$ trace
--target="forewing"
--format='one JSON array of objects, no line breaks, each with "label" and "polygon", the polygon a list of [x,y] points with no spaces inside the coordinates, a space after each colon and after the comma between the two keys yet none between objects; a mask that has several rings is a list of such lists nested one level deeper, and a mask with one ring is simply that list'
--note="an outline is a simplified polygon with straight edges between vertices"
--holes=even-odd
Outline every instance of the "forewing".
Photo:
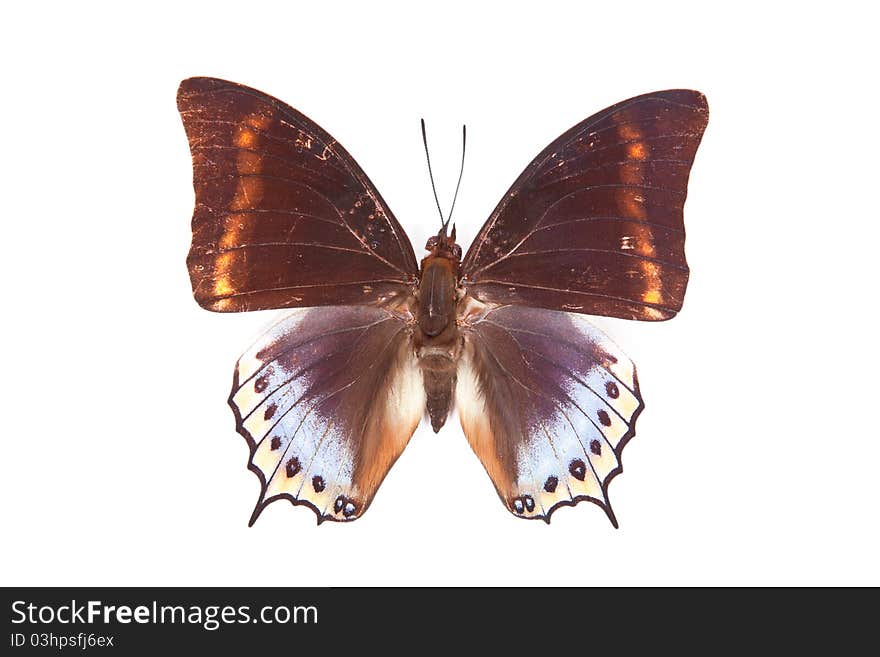
[{"label": "forewing", "polygon": [[252,524],[266,505],[279,498],[310,506],[321,520],[355,520],[366,511],[386,474],[403,450],[425,411],[425,392],[411,343],[410,327],[399,316],[379,308],[359,306],[300,309],[276,325],[239,359],[229,402],[236,416],[238,430],[251,446],[250,467],[263,483],[260,498],[251,519]]},{"label": "forewing", "polygon": [[681,309],[688,278],[684,249],[683,211],[690,169],[709,116],[705,97],[697,91],[674,90],[652,93],[627,100],[590,117],[563,134],[533,160],[502,199],[471,246],[463,262],[464,282],[472,296],[484,302],[507,303],[640,320],[666,320]]},{"label": "forewing", "polygon": [[192,244],[187,262],[196,301],[209,310],[230,312],[274,308],[376,303],[407,291],[419,271],[410,242],[378,192],[346,150],[306,116],[270,96],[238,84],[210,78],[190,78],[180,84],[177,101],[192,152],[196,201],[192,224]]},{"label": "forewing", "polygon": [[506,306],[490,310],[464,327],[465,347],[457,376],[456,401],[462,427],[475,453],[480,458],[505,506],[518,517],[543,519],[549,523],[553,510],[588,499],[602,507],[617,527],[608,497],[608,483],[622,470],[621,451],[634,432],[635,420],[643,407],[634,365],[607,337],[581,317],[568,313],[513,306]]}]

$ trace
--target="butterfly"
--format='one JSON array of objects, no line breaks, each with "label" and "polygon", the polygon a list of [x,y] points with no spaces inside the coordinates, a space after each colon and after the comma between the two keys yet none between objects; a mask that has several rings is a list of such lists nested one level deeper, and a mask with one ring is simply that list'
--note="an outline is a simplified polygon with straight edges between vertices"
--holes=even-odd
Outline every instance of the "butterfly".
[{"label": "butterfly", "polygon": [[464,256],[446,219],[419,261],[408,238],[377,189],[342,145],[305,115],[265,93],[224,80],[198,77],[182,81],[177,100],[193,158],[195,201],[188,266],[194,298],[204,308],[222,313],[294,308],[237,360],[229,403],[250,450],[249,468],[261,479],[261,493],[249,523],[253,524],[267,504],[279,499],[310,507],[319,520],[350,521],[363,516],[388,472],[425,416],[437,433],[455,408],[470,446],[484,466],[504,506],[517,517],[547,521],[557,508],[586,500],[598,504],[617,527],[608,496],[609,482],[622,470],[621,455],[643,407],[635,366],[608,337],[587,322],[583,314],[649,321],[669,320],[681,309],[689,274],[684,252],[683,208],[691,166],[708,120],[706,97],[691,89],[662,91],[630,98],[583,120],[548,145],[525,169],[493,211]]}]

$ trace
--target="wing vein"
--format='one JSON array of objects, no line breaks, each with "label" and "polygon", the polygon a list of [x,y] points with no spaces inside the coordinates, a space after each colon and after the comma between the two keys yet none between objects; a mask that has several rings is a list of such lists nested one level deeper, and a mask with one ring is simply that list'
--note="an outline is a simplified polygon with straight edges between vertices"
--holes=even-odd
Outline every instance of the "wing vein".
[{"label": "wing vein", "polygon": [[368,329],[388,320],[394,318],[389,316],[371,323],[363,325],[346,327],[325,332],[302,340],[287,346],[276,354],[273,358],[262,363],[260,367],[240,383],[238,390],[255,377],[269,365],[275,362],[281,357],[293,350],[300,347],[332,335],[336,335],[360,329]]},{"label": "wing vein", "polygon": [[362,250],[315,242],[258,242],[252,243],[240,244],[236,246],[217,249],[206,252],[203,255],[220,254],[254,248],[265,247],[288,247],[303,246],[355,253],[361,255],[370,256]]},{"label": "wing vein", "polygon": [[248,209],[233,210],[212,214],[212,218],[220,219],[240,214],[271,214],[275,213],[295,216],[298,220],[300,218],[311,219],[337,226],[344,227],[344,223],[335,221],[316,215],[283,208],[246,208]]},{"label": "wing vein", "polygon": [[[547,286],[543,286],[532,284],[527,284],[510,281],[491,279],[478,281],[480,285],[493,284],[523,287],[533,289],[541,289],[556,292],[586,296],[591,296],[621,301],[638,305],[655,308],[677,314],[677,310],[658,304],[649,303],[612,295],[596,292],[587,292],[575,290],[569,290]],[[464,284],[471,284],[473,281],[463,281]]]},{"label": "wing vein", "polygon": [[[522,348],[522,343],[511,334],[515,332],[535,335],[549,341],[569,347],[578,352],[582,350],[580,345],[561,339],[556,336],[550,336],[536,332],[523,329],[511,328],[490,320],[481,320],[496,326],[510,334],[512,339]],[[625,382],[621,379],[611,370],[597,363],[597,366],[606,372],[615,379],[626,389],[635,395],[635,391]],[[594,394],[599,394],[593,389]]]},{"label": "wing vein", "polygon": [[[260,408],[279,391],[288,386],[293,381],[302,377],[309,371],[323,364],[317,361],[309,365],[298,370],[291,376],[272,389],[271,391],[264,395],[260,402],[243,419],[249,418],[256,410]],[[308,395],[309,390],[304,390],[293,402],[264,433],[260,440],[255,442],[261,443],[269,433],[271,433],[287,414],[294,408]],[[352,348],[350,354],[344,363],[327,375],[328,378],[338,375],[350,362],[355,352]],[[333,356],[340,353],[343,349],[338,349],[323,356],[324,361]],[[367,326],[354,341],[355,346],[364,336],[368,328]],[[270,362],[278,361],[277,357]],[[290,350],[285,350],[286,354]],[[284,397],[283,392],[281,397]]]},{"label": "wing vein", "polygon": [[529,251],[513,253],[506,257],[498,260],[485,268],[490,268],[498,264],[505,259],[536,255],[544,255],[557,253],[584,252],[604,253],[638,259],[652,262],[688,273],[688,268],[662,259],[611,249],[580,247],[578,248],[572,247],[568,248],[551,249],[538,251]]},{"label": "wing vein", "polygon": [[[544,220],[551,211],[565,200],[577,194],[588,191],[605,188],[625,188],[646,189],[669,192],[685,195],[687,193],[660,187],[653,187],[648,185],[634,184],[602,184],[597,185],[581,187],[566,194],[552,202],[542,213],[535,225],[531,230],[533,231],[541,226]],[[517,249],[526,241],[528,236],[519,241],[510,251],[481,267],[468,274],[471,276],[475,276],[480,273],[506,259],[512,256]],[[663,204],[656,204],[662,206]]]},{"label": "wing vein", "polygon": [[[692,163],[687,160],[674,159],[668,158],[649,158],[646,160],[635,160],[629,159],[621,161],[607,162],[599,166],[585,168],[579,169],[575,172],[558,178],[548,180],[541,183],[536,189],[543,189],[551,185],[577,178],[586,173],[602,170],[609,166],[616,166],[628,164],[640,165],[659,162],[684,165],[689,167]],[[545,175],[553,170],[552,168],[540,175]],[[568,160],[564,162],[569,165],[573,160]],[[596,149],[595,152],[602,149]]]},{"label": "wing vein", "polygon": [[626,222],[631,222],[637,225],[645,225],[655,227],[679,234],[684,235],[684,231],[670,226],[655,222],[629,217],[603,215],[601,216],[590,216],[549,224],[545,224],[530,230],[523,241],[536,233],[556,227],[576,223],[606,220]]},{"label": "wing vein", "polygon": [[[255,178],[273,180],[292,184],[305,188],[326,202],[337,214],[342,223],[352,235],[363,247],[365,251],[391,268],[405,275],[407,273],[399,267],[377,253],[366,242],[352,227],[346,220],[340,209],[325,195],[307,183],[282,176],[277,176],[265,174],[228,174],[226,175],[200,179],[200,183],[222,180],[245,178]],[[388,221],[389,227],[393,228]],[[377,208],[382,207],[377,204]]]},{"label": "wing vein", "polygon": [[350,281],[343,283],[320,283],[278,287],[262,288],[226,294],[213,297],[213,299],[218,300],[228,298],[240,297],[267,292],[277,292],[324,287],[333,287],[381,283],[407,283],[410,281],[399,279],[372,279],[370,280],[364,280]]},{"label": "wing vein", "polygon": [[[275,160],[312,174],[324,179],[333,184],[340,185],[340,181],[331,177],[322,171],[306,166],[304,161],[299,161],[263,151],[254,148],[244,147],[219,143],[204,143],[191,145],[191,151],[226,150],[240,152],[249,152],[259,156],[262,159],[270,159]],[[333,164],[328,165],[338,172],[343,174],[347,172]],[[330,159],[321,161],[329,163]],[[249,130],[258,131],[248,127]]]}]

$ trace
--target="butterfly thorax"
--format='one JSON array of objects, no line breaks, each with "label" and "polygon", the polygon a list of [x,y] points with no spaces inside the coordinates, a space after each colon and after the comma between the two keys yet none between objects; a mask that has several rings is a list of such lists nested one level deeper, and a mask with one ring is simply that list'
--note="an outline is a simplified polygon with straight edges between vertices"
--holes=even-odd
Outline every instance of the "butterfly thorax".
[{"label": "butterfly thorax", "polygon": [[462,346],[462,339],[456,321],[456,309],[461,293],[459,288],[461,248],[454,242],[454,236],[447,238],[442,230],[440,235],[431,238],[426,246],[430,253],[422,260],[419,285],[415,294],[415,311],[417,326],[414,336],[414,344],[423,376],[428,414],[435,432],[442,427],[451,409],[456,378],[455,373]]}]

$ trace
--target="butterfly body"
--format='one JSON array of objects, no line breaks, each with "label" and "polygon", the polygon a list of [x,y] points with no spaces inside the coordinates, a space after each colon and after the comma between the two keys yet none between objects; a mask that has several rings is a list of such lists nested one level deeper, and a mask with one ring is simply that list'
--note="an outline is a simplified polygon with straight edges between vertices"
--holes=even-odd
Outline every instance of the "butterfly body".
[{"label": "butterfly body", "polygon": [[460,287],[460,247],[455,243],[454,230],[452,237],[446,237],[444,229],[425,246],[429,253],[422,261],[419,282],[413,301],[416,309],[417,325],[413,337],[413,345],[424,379],[427,412],[433,429],[436,433],[444,424],[452,408],[457,368],[462,346],[462,337],[458,328],[457,308],[465,293]]},{"label": "butterfly body", "polygon": [[297,110],[255,89],[213,78],[191,78],[181,83],[177,102],[192,152],[196,198],[188,266],[194,297],[204,308],[221,313],[283,308],[292,309],[237,361],[229,403],[250,450],[250,469],[260,478],[261,492],[251,522],[275,499],[311,507],[320,521],[353,521],[361,516],[425,415],[437,432],[455,407],[464,432],[506,508],[517,517],[549,521],[554,510],[586,500],[601,506],[616,527],[607,485],[622,470],[621,455],[643,406],[634,364],[610,339],[582,318],[584,313],[654,322],[669,319],[681,309],[689,274],[684,253],[683,209],[690,169],[709,116],[705,97],[693,90],[660,91],[626,100],[589,117],[557,138],[529,164],[490,216],[465,255],[445,227],[425,245],[428,253],[419,264],[406,234],[361,168],[336,140]]}]

